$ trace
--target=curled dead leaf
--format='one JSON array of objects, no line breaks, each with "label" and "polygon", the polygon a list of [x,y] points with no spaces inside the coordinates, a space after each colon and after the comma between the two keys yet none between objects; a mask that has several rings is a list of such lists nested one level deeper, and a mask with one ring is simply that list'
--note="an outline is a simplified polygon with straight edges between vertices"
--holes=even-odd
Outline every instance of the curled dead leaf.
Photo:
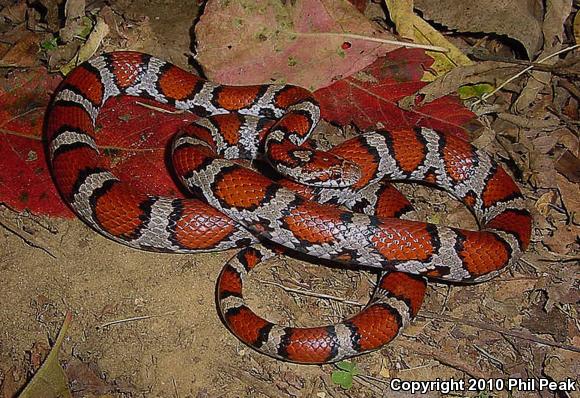
[{"label": "curled dead leaf", "polygon": [[550,191],[541,195],[535,203],[535,207],[539,212],[541,214],[545,217],[548,213],[550,208],[550,205],[553,205],[556,197],[556,195],[554,191]]}]

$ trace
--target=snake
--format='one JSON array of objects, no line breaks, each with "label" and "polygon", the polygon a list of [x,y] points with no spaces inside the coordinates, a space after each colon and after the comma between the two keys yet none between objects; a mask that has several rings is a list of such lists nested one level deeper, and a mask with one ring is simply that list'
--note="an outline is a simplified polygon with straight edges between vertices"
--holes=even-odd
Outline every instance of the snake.
[{"label": "snake", "polygon": [[[96,56],[73,69],[55,91],[44,121],[47,156],[54,183],[64,200],[85,223],[109,239],[140,250],[176,253],[195,253],[242,249],[227,262],[219,277],[216,290],[218,306],[224,323],[240,340],[256,350],[282,360],[300,363],[329,363],[376,350],[393,339],[419,311],[425,292],[425,278],[449,282],[479,282],[491,279],[515,262],[530,244],[532,219],[522,194],[514,180],[493,158],[458,136],[424,127],[367,131],[326,151],[317,150],[309,138],[322,116],[314,95],[304,88],[283,84],[228,86],[209,81],[153,56],[139,52],[119,51]],[[378,271],[380,277],[368,305],[358,314],[337,324],[313,328],[282,327],[257,316],[247,305],[242,294],[243,281],[255,266],[280,252],[302,256],[312,262],[328,262],[350,268]],[[161,196],[145,192],[112,172],[98,146],[97,117],[108,99],[121,96],[132,96],[155,101],[201,117],[175,134],[168,156],[176,179],[192,194],[186,198]],[[439,187],[461,202],[475,215],[480,230],[463,229],[399,218],[411,208],[408,202],[388,181],[412,181]],[[263,159],[272,170],[268,177],[247,165]]]}]

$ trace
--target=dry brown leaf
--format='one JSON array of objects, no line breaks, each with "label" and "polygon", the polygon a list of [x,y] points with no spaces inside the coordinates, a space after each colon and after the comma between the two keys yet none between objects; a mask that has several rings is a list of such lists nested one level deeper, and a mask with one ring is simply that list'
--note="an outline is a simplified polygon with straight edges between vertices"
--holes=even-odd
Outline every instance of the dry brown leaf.
[{"label": "dry brown leaf", "polygon": [[580,160],[573,153],[568,150],[563,152],[555,163],[555,168],[558,172],[564,176],[571,182],[576,183],[580,183]]},{"label": "dry brown leaf", "polygon": [[578,223],[580,215],[580,185],[571,182],[566,178],[560,174],[556,174],[556,184],[562,200],[563,204],[571,218],[573,222]]},{"label": "dry brown leaf", "polygon": [[572,267],[567,267],[565,266],[555,270],[554,275],[541,277],[534,288],[540,290],[547,292],[547,299],[544,305],[545,311],[549,312],[557,305],[576,304],[580,299],[580,292],[576,286],[578,272]]},{"label": "dry brown leaf", "polygon": [[67,0],[65,6],[65,16],[67,21],[75,18],[79,18],[85,15],[85,8],[86,4],[85,0]]},{"label": "dry brown leaf", "polygon": [[[311,89],[325,87],[335,80],[352,74],[371,64],[378,57],[398,47],[372,41],[377,38],[395,40],[393,36],[382,31],[345,0],[298,0],[294,2],[284,2],[280,0],[254,1],[234,1],[228,2],[209,0],[195,29],[197,41],[197,61],[203,66],[207,76],[214,81],[227,84],[252,84],[277,82],[292,83]],[[361,35],[357,40],[347,34]]]},{"label": "dry brown leaf", "polygon": [[572,225],[567,225],[560,223],[557,227],[552,236],[546,238],[542,240],[542,241],[551,252],[560,255],[570,255],[572,248],[576,241],[580,233],[580,229]]},{"label": "dry brown leaf", "polygon": [[[64,0],[37,0],[44,8],[41,16],[39,11],[40,7],[32,7],[28,9],[28,12],[34,12],[39,14],[34,16],[42,21],[45,21],[48,26],[48,30],[54,32],[58,31],[60,27],[61,22],[60,17],[60,9],[61,5],[66,1]],[[30,17],[28,22],[30,23]]]},{"label": "dry brown leaf", "polygon": [[535,207],[539,212],[541,215],[546,216],[550,210],[550,206],[553,205],[556,197],[556,195],[554,191],[549,191],[541,195],[535,203]]},{"label": "dry brown leaf", "polygon": [[489,0],[484,2],[474,1],[448,0],[433,1],[425,0],[415,0],[415,7],[423,12],[424,18],[434,21],[461,32],[481,32],[505,35],[518,41],[524,45],[531,59],[542,46],[542,32],[541,23],[543,16],[541,3],[534,0]]},{"label": "dry brown leaf", "polygon": [[[572,0],[548,0],[546,3],[546,10],[542,26],[542,30],[544,39],[544,48],[538,59],[545,57],[561,49],[561,45],[564,40],[564,22],[570,14],[572,7]],[[524,112],[536,99],[543,88],[551,82],[551,74],[547,72],[536,71],[532,71],[531,76],[528,80],[524,88],[512,106],[513,110],[517,113]],[[559,60],[555,57],[550,59],[545,62],[547,64],[554,64]]]},{"label": "dry brown leaf", "polygon": [[501,281],[489,290],[493,293],[490,295],[496,302],[504,303],[509,300],[513,300],[516,302],[520,303],[523,296],[528,292],[534,289],[534,286],[536,282],[534,279],[513,279],[515,280]]},{"label": "dry brown leaf", "polygon": [[578,360],[578,355],[579,354],[563,350],[556,351],[556,355],[547,355],[543,365],[543,371],[545,375],[553,380],[565,380],[568,378],[576,379],[580,373],[580,363]]},{"label": "dry brown leaf", "polygon": [[21,23],[25,21],[26,12],[27,8],[27,5],[25,1],[21,1],[14,4],[4,7],[0,12],[0,17],[8,20],[14,23]]},{"label": "dry brown leaf", "polygon": [[559,49],[564,41],[564,29],[565,23],[572,11],[572,0],[546,0],[546,8],[542,28],[544,39],[544,50],[548,49],[557,48]]},{"label": "dry brown leaf", "polygon": [[65,6],[65,14],[66,18],[64,27],[59,32],[59,37],[64,43],[68,43],[74,40],[78,36],[82,36],[80,33],[84,30],[90,29],[90,20],[81,18],[85,16],[85,0],[67,0]]},{"label": "dry brown leaf", "polygon": [[0,66],[5,67],[9,66],[14,67],[31,67],[39,64],[37,53],[39,49],[40,40],[40,36],[35,33],[26,31],[19,41],[6,52],[0,61]]}]

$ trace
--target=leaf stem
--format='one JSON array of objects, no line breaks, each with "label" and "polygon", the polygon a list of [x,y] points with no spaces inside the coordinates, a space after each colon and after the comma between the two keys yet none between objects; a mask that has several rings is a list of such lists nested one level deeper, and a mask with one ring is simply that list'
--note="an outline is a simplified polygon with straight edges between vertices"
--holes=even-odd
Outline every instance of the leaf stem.
[{"label": "leaf stem", "polygon": [[329,32],[312,32],[308,33],[298,32],[293,32],[298,36],[308,37],[309,36],[329,36],[334,37],[338,36],[351,39],[375,42],[386,44],[390,44],[404,47],[413,48],[419,48],[431,51],[442,52],[449,52],[449,49],[442,47],[422,44],[399,41],[386,39],[370,36],[349,33]]},{"label": "leaf stem", "polygon": [[[500,90],[508,84],[522,75],[527,72],[534,68],[536,66],[533,64],[527,67],[521,71],[511,77],[498,86],[497,88],[488,94],[483,95],[480,100],[476,101],[474,105],[480,103],[484,101],[491,96],[496,94]],[[580,43],[572,46],[562,49],[550,55],[544,57],[536,62],[540,64],[558,55],[575,49],[580,47]]]}]

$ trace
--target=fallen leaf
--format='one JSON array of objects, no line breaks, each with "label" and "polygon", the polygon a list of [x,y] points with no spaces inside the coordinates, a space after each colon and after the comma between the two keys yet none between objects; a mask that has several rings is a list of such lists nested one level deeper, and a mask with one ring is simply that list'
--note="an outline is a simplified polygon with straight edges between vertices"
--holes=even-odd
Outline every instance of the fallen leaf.
[{"label": "fallen leaf", "polygon": [[[84,396],[93,396],[102,398],[106,393],[115,391],[113,387],[108,385],[90,365],[78,359],[73,357],[66,365],[64,370],[69,381],[71,391],[74,393],[80,392]],[[96,364],[92,363],[93,367],[96,367]]]},{"label": "fallen leaf", "polygon": [[22,38],[5,53],[0,61],[0,67],[32,67],[39,64],[37,53],[39,49],[40,40],[40,36],[35,33],[27,31]]},{"label": "fallen leaf", "polygon": [[393,36],[381,30],[345,0],[298,0],[294,2],[284,2],[280,0],[254,1],[235,1],[227,2],[211,0],[206,4],[204,13],[195,27],[197,42],[197,61],[202,65],[207,76],[214,81],[227,84],[291,83],[314,90],[329,85],[335,80],[352,74],[372,63],[380,56],[398,47],[374,41],[379,38],[395,40]]},{"label": "fallen leaf", "polygon": [[580,202],[580,185],[576,183],[571,182],[566,178],[558,173],[556,176],[556,185],[560,194],[561,199],[563,204],[570,216],[572,222],[576,224],[579,220]]},{"label": "fallen leaf", "polygon": [[554,201],[556,197],[556,195],[554,191],[549,191],[541,195],[535,203],[535,207],[539,212],[541,215],[546,216],[550,210],[550,206],[554,204]]},{"label": "fallen leaf", "polygon": [[565,24],[572,11],[572,0],[546,0],[545,5],[545,13],[542,24],[542,31],[544,38],[544,50],[542,55],[549,55],[546,51],[554,48],[559,49],[561,48],[561,44],[565,41]]},{"label": "fallen leaf", "polygon": [[578,376],[580,373],[580,365],[578,359],[578,353],[564,350],[557,350],[554,354],[548,355],[545,358],[543,365],[543,373],[552,380],[562,381],[568,379],[577,380]]},{"label": "fallen leaf", "polygon": [[560,156],[554,165],[556,170],[561,174],[567,178],[570,182],[575,183],[580,183],[580,160],[573,153],[566,149]]},{"label": "fallen leaf", "polygon": [[575,245],[577,240],[580,235],[580,228],[572,225],[559,224],[554,232],[552,236],[547,237],[542,240],[542,243],[553,253],[560,255],[569,255],[574,252],[571,247]]},{"label": "fallen leaf", "polygon": [[459,95],[460,99],[464,100],[468,99],[477,98],[481,98],[483,94],[493,92],[493,85],[486,83],[480,83],[476,84],[469,84],[460,86],[457,91]]},{"label": "fallen leaf", "polygon": [[24,22],[26,14],[27,9],[27,5],[25,1],[20,1],[13,4],[5,6],[0,12],[0,17],[8,20],[16,24]]},{"label": "fallen leaf", "polygon": [[392,20],[395,24],[400,35],[417,43],[428,44],[446,48],[450,51],[444,53],[431,51],[427,54],[435,60],[434,64],[425,73],[422,80],[431,81],[460,65],[470,65],[473,63],[458,48],[447,40],[444,36],[413,12],[413,0],[384,0],[387,6]]},{"label": "fallen leaf", "polygon": [[536,289],[545,291],[547,294],[547,299],[544,305],[545,311],[549,312],[556,306],[560,306],[570,304],[575,305],[580,299],[580,291],[577,287],[577,271],[572,267],[565,267],[565,266],[555,270],[554,275],[547,275],[539,279],[536,285]]},{"label": "fallen leaf", "polygon": [[11,398],[16,396],[18,391],[20,390],[25,380],[24,369],[19,368],[13,365],[9,369],[4,369],[0,368],[0,398]]},{"label": "fallen leaf", "polygon": [[368,0],[349,0],[349,1],[359,12],[364,13],[366,8],[368,4]]},{"label": "fallen leaf", "polygon": [[39,397],[48,398],[72,398],[72,394],[68,388],[68,382],[65,374],[58,361],[58,354],[72,320],[72,316],[69,312],[65,318],[63,324],[52,349],[41,367],[19,395],[19,398],[35,398]]},{"label": "fallen leaf", "polygon": [[485,2],[471,1],[443,0],[434,2],[427,0],[415,0],[415,8],[421,10],[424,18],[444,25],[459,32],[490,33],[500,35],[505,35],[518,41],[523,44],[530,60],[543,45],[542,28],[543,10],[542,3],[534,0],[489,0]]},{"label": "fallen leaf", "polygon": [[504,303],[509,300],[519,303],[521,302],[523,296],[528,292],[534,289],[536,281],[530,278],[531,279],[516,279],[508,281],[503,281],[490,288],[491,293],[490,296],[494,300],[500,303]]},{"label": "fallen leaf", "polygon": [[65,4],[65,17],[69,20],[76,18],[80,18],[85,15],[85,11],[86,1],[84,0],[67,0]]},{"label": "fallen leaf", "polygon": [[400,49],[388,54],[357,74],[341,80],[328,87],[314,92],[321,105],[323,117],[327,120],[342,125],[354,124],[363,131],[370,128],[383,127],[388,129],[407,128],[418,126],[429,127],[468,138],[469,134],[482,127],[475,120],[475,115],[462,105],[457,97],[447,96],[408,110],[398,108],[397,101],[414,93],[427,83],[420,81],[424,69],[433,64],[433,59],[425,55],[424,50]]},{"label": "fallen leaf", "polygon": [[[544,40],[544,48],[537,58],[540,59],[550,55],[561,49],[564,41],[564,23],[570,14],[572,7],[572,0],[547,0],[545,14],[542,25],[542,29]],[[523,113],[536,99],[541,91],[552,81],[550,72],[532,71],[531,75],[512,107],[516,113]],[[545,64],[555,64],[559,59],[555,57],[546,60]]]},{"label": "fallen leaf", "polygon": [[33,372],[37,372],[42,365],[44,360],[50,352],[50,347],[43,342],[35,342],[32,347],[29,353],[30,358],[29,359]]},{"label": "fallen leaf", "polygon": [[60,72],[64,75],[67,75],[75,67],[93,56],[104,38],[109,33],[109,28],[102,18],[97,17],[97,22],[84,45],[80,49],[77,55],[67,64],[60,68]]},{"label": "fallen leaf", "polygon": [[61,201],[48,172],[42,140],[42,125],[45,111],[52,92],[60,81],[60,77],[48,74],[45,68],[37,68],[26,71],[15,71],[9,77],[0,81],[0,200],[16,210],[28,209],[35,213],[59,216],[71,215],[70,211]]},{"label": "fallen leaf", "polygon": [[85,39],[92,32],[93,24],[94,24],[91,18],[87,17],[78,18],[66,23],[68,24],[59,31],[59,37],[63,43],[69,43],[73,41],[78,38]]},{"label": "fallen leaf", "polygon": [[526,310],[529,316],[523,319],[521,323],[521,326],[536,334],[549,334],[558,342],[564,342],[567,336],[566,325],[566,315],[557,308],[553,308],[549,311],[545,311],[540,304],[528,307]]}]

